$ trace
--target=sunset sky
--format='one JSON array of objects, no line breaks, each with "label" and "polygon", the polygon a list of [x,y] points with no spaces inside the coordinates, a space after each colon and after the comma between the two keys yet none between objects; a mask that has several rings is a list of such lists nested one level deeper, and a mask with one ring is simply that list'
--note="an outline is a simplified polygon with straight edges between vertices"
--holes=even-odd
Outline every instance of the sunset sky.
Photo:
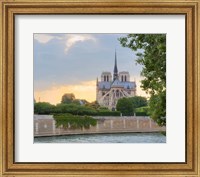
[{"label": "sunset sky", "polygon": [[76,98],[83,99],[90,101],[95,101],[96,97],[96,78],[100,79],[101,74],[104,70],[113,73],[115,50],[116,47],[117,55],[118,71],[129,71],[132,81],[136,80],[137,88],[137,95],[146,96],[145,92],[140,89],[140,81],[141,79],[140,74],[142,67],[135,64],[136,56],[130,49],[121,47],[121,46],[117,38],[125,36],[127,34],[34,34],[34,97],[36,101],[47,102],[54,104],[60,103],[62,95],[65,93],[74,93]]}]

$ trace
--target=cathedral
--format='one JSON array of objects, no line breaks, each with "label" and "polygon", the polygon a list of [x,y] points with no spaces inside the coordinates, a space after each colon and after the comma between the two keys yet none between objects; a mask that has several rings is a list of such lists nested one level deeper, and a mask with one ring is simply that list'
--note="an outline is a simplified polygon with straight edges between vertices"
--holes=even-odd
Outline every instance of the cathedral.
[{"label": "cathedral", "polygon": [[101,77],[101,82],[100,80],[99,82],[97,77],[96,88],[96,99],[97,101],[101,106],[109,108],[111,110],[115,110],[116,108],[117,101],[121,98],[126,97],[132,97],[136,96],[136,82],[134,81],[131,82],[129,72],[125,71],[119,72],[118,74],[116,50],[115,53],[115,62],[114,67],[113,76],[112,76],[111,72],[102,72]]}]

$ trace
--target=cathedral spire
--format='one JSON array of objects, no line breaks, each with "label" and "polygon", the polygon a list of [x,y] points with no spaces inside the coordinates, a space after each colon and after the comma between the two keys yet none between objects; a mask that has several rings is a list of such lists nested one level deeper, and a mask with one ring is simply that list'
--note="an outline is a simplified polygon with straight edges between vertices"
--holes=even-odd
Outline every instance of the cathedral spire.
[{"label": "cathedral spire", "polygon": [[114,68],[113,81],[117,79],[118,79],[118,72],[117,65],[117,61],[116,48],[115,50],[115,63]]}]

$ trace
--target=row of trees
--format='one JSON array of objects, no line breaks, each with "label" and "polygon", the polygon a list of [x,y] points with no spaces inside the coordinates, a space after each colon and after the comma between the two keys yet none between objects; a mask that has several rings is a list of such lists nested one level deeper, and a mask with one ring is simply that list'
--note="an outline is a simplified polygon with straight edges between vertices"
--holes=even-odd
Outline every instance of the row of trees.
[{"label": "row of trees", "polygon": [[[128,116],[133,115],[136,111],[137,113],[137,108],[147,106],[147,101],[145,97],[136,96],[136,97],[127,98],[123,98],[118,101],[117,107],[117,111],[113,111],[107,110],[109,109],[105,107],[101,107],[96,101],[91,103],[87,102],[87,101],[75,99],[75,96],[72,94],[64,94],[62,97],[61,103],[56,105],[53,105],[49,103],[45,102],[39,102],[34,104],[34,113],[37,114],[52,114],[69,113],[75,115],[83,115],[104,116],[120,116],[121,112],[123,116]],[[146,115],[147,110],[144,114]]]},{"label": "row of trees", "polygon": [[[118,111],[111,111],[105,108],[104,108],[98,107],[100,108],[96,109],[88,105],[82,105],[71,103],[65,104],[67,103],[62,103],[55,105],[51,105],[50,103],[44,102],[39,102],[34,104],[34,113],[37,114],[56,114],[69,113],[73,115],[83,115],[100,116],[120,116],[120,112]],[[96,103],[92,104],[93,105]]]}]

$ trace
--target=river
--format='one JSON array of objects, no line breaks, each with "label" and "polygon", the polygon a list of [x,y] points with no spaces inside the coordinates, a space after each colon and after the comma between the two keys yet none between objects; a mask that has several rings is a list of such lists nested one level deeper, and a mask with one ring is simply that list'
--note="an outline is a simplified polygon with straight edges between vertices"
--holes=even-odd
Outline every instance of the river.
[{"label": "river", "polygon": [[100,134],[80,135],[72,135],[62,136],[44,137],[40,137],[34,138],[34,143],[166,143],[166,136],[163,135],[159,133],[117,133],[115,134]]}]

